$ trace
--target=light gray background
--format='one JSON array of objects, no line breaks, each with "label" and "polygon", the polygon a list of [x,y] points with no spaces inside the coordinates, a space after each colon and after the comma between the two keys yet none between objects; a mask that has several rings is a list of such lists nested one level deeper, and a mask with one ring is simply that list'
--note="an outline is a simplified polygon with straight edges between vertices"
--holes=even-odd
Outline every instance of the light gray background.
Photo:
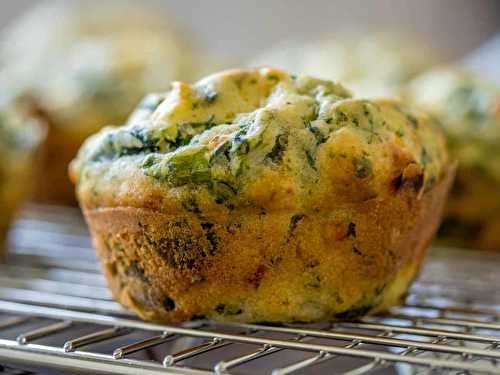
[{"label": "light gray background", "polygon": [[[418,33],[427,41],[440,49],[446,57],[457,58],[476,48],[494,34],[500,31],[500,1],[495,0],[321,0],[149,0],[142,2],[166,9],[179,25],[195,39],[200,46],[212,52],[242,57],[249,56],[281,40],[295,36],[310,37],[321,34],[332,34],[347,27],[351,29],[378,29],[391,30],[398,29]],[[17,16],[30,7],[40,2],[36,0],[0,0],[0,28],[15,20]]]}]

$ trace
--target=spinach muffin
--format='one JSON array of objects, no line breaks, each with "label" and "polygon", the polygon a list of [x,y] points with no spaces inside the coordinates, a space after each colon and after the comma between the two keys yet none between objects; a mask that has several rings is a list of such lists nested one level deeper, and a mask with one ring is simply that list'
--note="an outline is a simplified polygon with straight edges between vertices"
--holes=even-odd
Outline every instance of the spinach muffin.
[{"label": "spinach muffin", "polygon": [[344,33],[333,36],[310,40],[293,40],[274,47],[252,60],[249,66],[275,66],[290,71],[344,82],[358,95],[366,97],[388,96],[392,97],[400,95],[400,90],[408,81],[431,67],[437,59],[436,53],[423,42],[409,35],[386,33],[367,33],[363,35]]},{"label": "spinach muffin", "polygon": [[450,244],[483,249],[500,250],[500,87],[484,81],[470,73],[455,67],[442,67],[429,72],[416,79],[409,87],[408,94],[409,99],[440,118],[449,140],[450,152],[459,162],[457,177],[451,192],[443,224],[440,230],[440,235],[444,242]]},{"label": "spinach muffin", "polygon": [[441,210],[453,172],[447,153],[445,139],[432,119],[395,101],[382,99],[372,101],[356,99],[341,84],[308,77],[296,77],[279,70],[263,68],[252,70],[232,70],[209,76],[193,85],[175,81],[167,93],[147,96],[125,126],[105,129],[85,142],[70,170],[78,196],[114,297],[145,319],[176,322],[199,318],[246,322],[283,322],[352,319],[387,308],[399,302],[417,273],[429,242],[440,220]]},{"label": "spinach muffin", "polygon": [[42,122],[29,114],[20,104],[1,95],[0,100],[0,157],[2,161],[0,167],[0,259],[4,259],[5,251],[5,241],[8,228],[16,211],[20,205],[29,194],[35,175],[35,164],[38,148],[45,135],[45,128]]},{"label": "spinach muffin", "polygon": [[173,79],[191,79],[195,69],[191,49],[162,16],[145,7],[117,2],[60,2],[42,3],[5,33],[0,48],[0,57],[10,75],[15,76],[26,100],[35,99],[37,106],[32,109],[45,117],[50,127],[47,143],[46,159],[43,167],[44,177],[40,179],[35,198],[50,203],[76,203],[72,186],[67,177],[67,167],[86,138],[97,131],[105,124],[122,124],[143,96],[148,92],[164,89]]}]

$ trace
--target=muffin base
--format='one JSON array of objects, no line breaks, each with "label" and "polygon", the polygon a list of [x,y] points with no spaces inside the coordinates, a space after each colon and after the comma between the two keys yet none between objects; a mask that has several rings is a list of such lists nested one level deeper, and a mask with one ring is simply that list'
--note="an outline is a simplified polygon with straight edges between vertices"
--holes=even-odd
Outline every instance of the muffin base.
[{"label": "muffin base", "polygon": [[239,209],[228,212],[190,214],[186,212],[164,213],[149,209],[125,207],[90,209],[84,211],[111,290],[115,299],[145,319],[172,323],[203,318],[225,321],[256,322],[307,322],[356,318],[386,309],[400,302],[419,269],[430,241],[439,223],[452,172],[431,190],[420,195],[410,187],[404,187],[386,199],[375,199],[343,206],[333,211],[308,213],[266,212]]}]

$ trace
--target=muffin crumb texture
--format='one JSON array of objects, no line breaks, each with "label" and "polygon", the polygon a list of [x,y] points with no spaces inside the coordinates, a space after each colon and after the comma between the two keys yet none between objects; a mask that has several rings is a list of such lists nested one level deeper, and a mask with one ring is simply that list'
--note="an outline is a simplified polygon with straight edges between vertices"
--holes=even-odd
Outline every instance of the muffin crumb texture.
[{"label": "muffin crumb texture", "polygon": [[167,93],[147,96],[124,127],[107,128],[88,140],[71,166],[71,175],[115,298],[145,319],[170,322],[204,318],[227,321],[258,322],[306,322],[355,318],[387,308],[399,302],[418,271],[427,246],[439,222],[442,207],[453,172],[449,162],[444,138],[433,119],[396,101],[355,99],[341,84],[309,77],[295,77],[275,68],[227,71],[210,76],[192,85],[176,82]]}]

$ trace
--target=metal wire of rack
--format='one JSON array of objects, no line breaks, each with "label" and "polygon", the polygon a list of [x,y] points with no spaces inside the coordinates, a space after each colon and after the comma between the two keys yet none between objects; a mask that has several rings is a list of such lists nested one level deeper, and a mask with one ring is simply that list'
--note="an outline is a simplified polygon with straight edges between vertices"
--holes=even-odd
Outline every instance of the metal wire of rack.
[{"label": "metal wire of rack", "polygon": [[57,373],[128,374],[274,374],[431,374],[500,374],[500,256],[480,252],[446,249],[435,250],[431,255],[418,282],[413,286],[405,304],[384,315],[366,318],[361,321],[310,325],[288,325],[222,324],[206,321],[191,322],[183,325],[169,326],[140,321],[113,301],[100,271],[83,220],[76,209],[36,206],[30,206],[11,231],[9,264],[0,265],[0,364],[0,374]]}]

